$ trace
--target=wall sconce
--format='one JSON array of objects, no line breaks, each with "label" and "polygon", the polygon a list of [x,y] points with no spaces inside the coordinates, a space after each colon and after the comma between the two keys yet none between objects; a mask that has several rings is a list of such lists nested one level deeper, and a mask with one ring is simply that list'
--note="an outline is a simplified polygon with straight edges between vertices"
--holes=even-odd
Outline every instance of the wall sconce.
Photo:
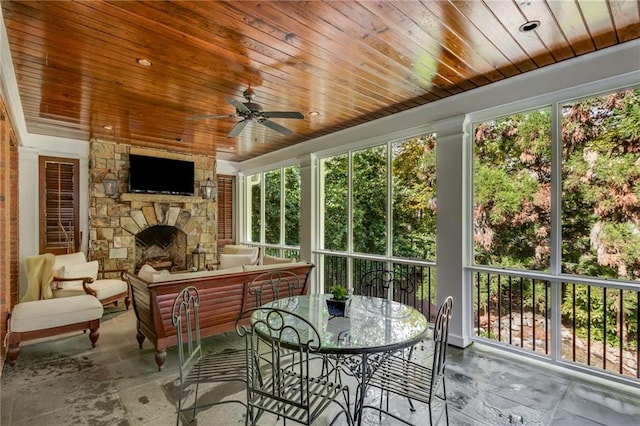
[{"label": "wall sconce", "polygon": [[113,197],[117,195],[119,181],[117,176],[113,173],[110,168],[107,173],[103,178],[103,182],[104,190],[106,196]]},{"label": "wall sconce", "polygon": [[209,178],[207,178],[207,179],[203,184],[201,188],[202,192],[202,197],[207,200],[211,200],[215,201],[217,198],[217,184]]}]

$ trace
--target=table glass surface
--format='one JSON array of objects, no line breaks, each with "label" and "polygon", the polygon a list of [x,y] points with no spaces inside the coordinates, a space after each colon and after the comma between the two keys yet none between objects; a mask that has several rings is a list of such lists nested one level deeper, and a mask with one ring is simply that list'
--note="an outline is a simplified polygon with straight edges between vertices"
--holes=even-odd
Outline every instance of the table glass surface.
[{"label": "table glass surface", "polygon": [[[410,306],[380,298],[352,295],[348,302],[345,317],[330,317],[325,302],[332,295],[324,294],[315,294],[290,297],[271,302],[261,306],[265,308],[276,308],[292,312],[309,321],[317,330],[321,339],[321,346],[319,352],[354,354],[366,352],[381,352],[409,346],[425,338],[428,328],[428,322],[423,314]],[[252,314],[252,321],[264,319],[264,311],[258,310]],[[305,326],[292,320],[292,326],[305,334]]]}]

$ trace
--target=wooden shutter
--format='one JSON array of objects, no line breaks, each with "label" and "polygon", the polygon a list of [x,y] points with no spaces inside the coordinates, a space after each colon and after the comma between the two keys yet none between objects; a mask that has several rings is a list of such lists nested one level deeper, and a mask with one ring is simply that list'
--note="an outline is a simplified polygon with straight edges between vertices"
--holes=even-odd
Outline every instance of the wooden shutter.
[{"label": "wooden shutter", "polygon": [[39,161],[39,183],[40,253],[64,254],[78,251],[80,239],[79,224],[79,159],[74,159],[40,156]]},{"label": "wooden shutter", "polygon": [[218,211],[217,234],[218,253],[220,253],[222,247],[227,244],[234,244],[233,211],[233,197],[235,186],[235,176],[217,175],[218,199]]}]

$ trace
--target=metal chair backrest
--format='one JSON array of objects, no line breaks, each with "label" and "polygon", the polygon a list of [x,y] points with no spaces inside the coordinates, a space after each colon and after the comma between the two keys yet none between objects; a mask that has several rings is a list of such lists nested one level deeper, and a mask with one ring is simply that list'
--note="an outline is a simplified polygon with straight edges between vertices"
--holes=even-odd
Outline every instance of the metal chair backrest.
[{"label": "metal chair backrest", "polygon": [[[272,308],[259,308],[249,311],[247,315],[258,314],[252,317],[252,323],[248,325],[237,323],[237,333],[246,338],[247,362],[247,401],[253,401],[258,397],[264,404],[265,398],[279,402],[277,414],[288,417],[287,413],[292,411],[291,406],[308,411],[313,397],[309,384],[309,355],[318,351],[321,346],[320,335],[313,325],[298,315],[285,310]],[[289,410],[283,405],[290,405]]]},{"label": "metal chair backrest", "polygon": [[202,355],[198,312],[199,302],[199,294],[197,288],[193,286],[188,286],[181,290],[174,300],[171,317],[173,326],[176,328],[176,334],[178,350],[178,355],[180,371],[180,381],[183,382],[190,368]]},{"label": "metal chair backrest", "polygon": [[436,320],[433,331],[434,349],[432,371],[433,376],[431,381],[432,393],[436,390],[441,378],[444,376],[444,372],[446,361],[446,353],[448,344],[449,326],[452,313],[453,299],[450,295],[443,302],[440,306],[437,313]]},{"label": "metal chair backrest", "polygon": [[367,296],[386,298],[408,305],[412,305],[411,298],[415,293],[415,283],[409,276],[399,271],[382,269],[369,271],[362,275],[360,282],[356,284],[356,288],[359,294]]},{"label": "metal chair backrest", "polygon": [[255,277],[249,285],[248,291],[250,296],[255,296],[255,307],[258,307],[273,300],[277,300],[283,297],[291,297],[295,295],[295,291],[301,288],[301,284],[300,277],[295,273],[290,271],[272,270],[261,274]]}]

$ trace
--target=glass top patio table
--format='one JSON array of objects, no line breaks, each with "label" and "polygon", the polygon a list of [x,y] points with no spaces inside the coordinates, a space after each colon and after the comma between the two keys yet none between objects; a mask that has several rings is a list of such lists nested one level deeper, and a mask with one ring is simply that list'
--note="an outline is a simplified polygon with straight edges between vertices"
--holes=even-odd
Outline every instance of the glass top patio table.
[{"label": "glass top patio table", "polygon": [[[392,352],[415,344],[425,338],[428,330],[428,322],[424,315],[412,307],[382,298],[354,295],[349,297],[345,317],[334,317],[329,315],[325,301],[332,296],[328,294],[314,294],[284,298],[265,304],[261,308],[277,308],[292,312],[308,320],[317,330],[321,338],[320,353],[349,354]],[[257,310],[252,315],[253,320],[263,318],[264,311]]]},{"label": "glass top patio table", "polygon": [[[362,409],[369,379],[386,358],[396,351],[413,345],[426,338],[428,330],[428,322],[424,315],[412,307],[393,301],[374,297],[355,295],[350,296],[344,317],[330,316],[326,304],[329,294],[314,294],[284,298],[265,304],[261,308],[275,308],[294,313],[307,320],[319,333],[321,340],[318,352],[329,355],[335,362],[337,367],[354,377],[358,383],[358,389],[353,410],[353,417],[355,424],[362,424]],[[298,332],[289,344],[293,347],[302,340],[308,326],[301,322],[296,324],[294,316],[287,320],[287,325],[292,326]],[[264,320],[267,310],[257,309],[251,316],[252,321]],[[286,333],[279,337],[282,344],[287,346]]]}]

